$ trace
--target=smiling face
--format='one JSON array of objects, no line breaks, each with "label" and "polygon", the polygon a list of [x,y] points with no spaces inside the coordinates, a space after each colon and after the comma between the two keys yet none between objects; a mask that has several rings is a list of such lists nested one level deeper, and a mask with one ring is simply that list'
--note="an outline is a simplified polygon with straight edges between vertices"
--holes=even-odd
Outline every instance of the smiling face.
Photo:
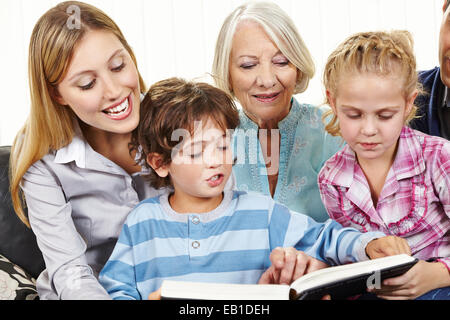
[{"label": "smiling face", "polygon": [[70,107],[80,120],[87,124],[91,129],[122,134],[130,133],[137,126],[139,119],[139,110],[140,98],[139,77],[136,67],[127,51],[116,36],[110,32],[93,30],[86,33],[75,48],[73,56],[66,75],[58,87],[59,96],[57,99],[60,104]]},{"label": "smiling face", "polygon": [[280,51],[261,26],[253,22],[245,21],[238,24],[233,40],[230,58],[229,73],[232,90],[248,117],[261,127],[265,127],[269,124],[276,124],[288,115],[292,96],[294,92],[298,75],[297,69]]},{"label": "smiling face", "polygon": [[338,119],[340,128],[340,134],[347,143],[355,152],[359,161],[369,161],[377,159],[384,159],[389,162],[393,161],[399,136],[412,107],[417,91],[409,97],[405,98],[401,79],[392,75],[388,76],[381,76],[371,73],[355,73],[340,76],[335,96],[327,92],[331,106]]}]

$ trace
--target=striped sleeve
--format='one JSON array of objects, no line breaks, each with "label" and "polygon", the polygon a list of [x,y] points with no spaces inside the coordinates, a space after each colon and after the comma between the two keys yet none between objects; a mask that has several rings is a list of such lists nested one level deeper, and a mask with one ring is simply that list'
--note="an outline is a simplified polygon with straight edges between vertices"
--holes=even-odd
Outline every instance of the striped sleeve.
[{"label": "striped sleeve", "polygon": [[113,300],[140,300],[141,298],[137,288],[132,241],[128,226],[127,224],[124,224],[123,228],[115,247],[109,259],[99,275],[99,280]]},{"label": "striped sleeve", "polygon": [[[372,232],[362,233],[353,228],[345,228],[335,221],[330,219],[323,223],[318,223],[308,216],[292,211],[281,205],[275,203],[273,210],[269,227],[272,251],[276,246],[289,247],[295,247],[298,251],[303,251],[309,255],[333,265],[345,264],[369,259],[364,251],[368,243],[373,240],[386,235],[380,232]],[[276,233],[275,237],[272,233]]]}]

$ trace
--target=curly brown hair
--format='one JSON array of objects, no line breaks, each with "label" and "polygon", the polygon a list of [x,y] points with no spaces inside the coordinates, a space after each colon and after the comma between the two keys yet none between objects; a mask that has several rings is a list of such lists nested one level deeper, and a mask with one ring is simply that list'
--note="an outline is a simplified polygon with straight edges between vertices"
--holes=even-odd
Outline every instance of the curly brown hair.
[{"label": "curly brown hair", "polygon": [[149,169],[150,173],[148,179],[152,187],[158,189],[173,186],[169,176],[163,178],[157,175],[147,162],[148,155],[154,153],[159,154],[162,159],[161,165],[169,165],[171,161],[172,150],[180,143],[179,136],[174,139],[173,135],[176,130],[184,129],[193,135],[195,122],[199,121],[212,120],[225,132],[236,128],[239,123],[239,114],[233,99],[225,92],[207,83],[188,81],[175,77],[160,81],[151,86],[140,106],[140,121],[138,127],[134,130],[130,146],[130,152],[138,151],[138,162],[143,166]]}]

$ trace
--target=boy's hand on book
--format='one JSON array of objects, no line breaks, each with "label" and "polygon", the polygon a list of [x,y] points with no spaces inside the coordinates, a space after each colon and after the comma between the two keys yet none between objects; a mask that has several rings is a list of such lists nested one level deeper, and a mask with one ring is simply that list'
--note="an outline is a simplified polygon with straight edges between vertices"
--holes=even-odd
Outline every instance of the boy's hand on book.
[{"label": "boy's hand on book", "polygon": [[400,254],[404,254],[411,255],[411,251],[410,247],[405,239],[395,236],[386,236],[381,238],[373,240],[368,243],[366,247],[366,252],[367,256],[371,259],[381,258],[382,257]]},{"label": "boy's hand on book", "polygon": [[270,259],[272,264],[262,275],[258,283],[261,284],[290,284],[303,275],[316,270],[328,267],[327,264],[308,255],[302,251],[298,251],[294,248],[284,248],[278,247],[273,250],[270,255]]},{"label": "boy's hand on book", "polygon": [[153,292],[149,294],[148,299],[149,300],[161,300],[161,288],[157,289],[159,290]]}]

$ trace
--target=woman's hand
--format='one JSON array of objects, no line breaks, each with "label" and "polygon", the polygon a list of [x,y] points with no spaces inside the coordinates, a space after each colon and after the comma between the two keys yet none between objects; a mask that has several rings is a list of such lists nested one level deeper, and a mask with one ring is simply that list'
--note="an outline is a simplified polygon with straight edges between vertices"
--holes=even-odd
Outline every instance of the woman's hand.
[{"label": "woman's hand", "polygon": [[409,270],[409,271],[402,275],[397,277],[384,280],[380,288],[368,289],[368,291],[375,294],[380,298],[392,300],[399,300],[414,299],[434,289],[447,286],[449,285],[450,275],[444,264],[437,262],[428,262],[421,260]]},{"label": "woman's hand", "polygon": [[270,259],[272,264],[263,274],[257,284],[290,284],[303,275],[316,270],[328,267],[327,264],[308,255],[302,251],[298,251],[294,248],[285,248],[277,247],[270,253]]}]

